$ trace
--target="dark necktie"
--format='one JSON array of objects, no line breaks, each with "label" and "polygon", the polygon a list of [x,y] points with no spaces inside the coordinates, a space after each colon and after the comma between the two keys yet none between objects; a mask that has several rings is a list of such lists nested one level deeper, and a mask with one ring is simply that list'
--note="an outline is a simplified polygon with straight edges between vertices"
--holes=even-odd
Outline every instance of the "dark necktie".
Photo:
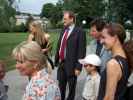
[{"label": "dark necktie", "polygon": [[65,50],[67,41],[68,31],[69,33],[69,28],[67,28],[64,33],[63,35],[63,39],[62,39],[59,52],[59,56],[61,60],[62,61],[63,61],[65,56],[64,57],[65,53]]},{"label": "dark necktie", "polygon": [[99,57],[100,56],[103,45],[99,42],[101,41],[97,41],[96,53]]}]

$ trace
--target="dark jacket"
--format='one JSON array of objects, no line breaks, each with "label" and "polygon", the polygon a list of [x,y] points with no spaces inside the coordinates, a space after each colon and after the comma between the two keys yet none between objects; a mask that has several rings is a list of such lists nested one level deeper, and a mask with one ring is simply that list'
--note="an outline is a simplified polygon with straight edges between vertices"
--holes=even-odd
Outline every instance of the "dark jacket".
[{"label": "dark jacket", "polygon": [[[67,76],[75,75],[74,74],[74,70],[76,69],[80,70],[82,69],[82,65],[78,62],[78,59],[80,59],[84,57],[86,53],[86,35],[81,28],[75,26],[73,30],[67,40],[66,51],[66,56],[64,62],[64,66],[63,66],[65,69]],[[57,46],[57,51],[55,57],[55,65],[57,66],[59,63],[59,52],[61,40],[65,29],[61,32],[60,36]]]}]

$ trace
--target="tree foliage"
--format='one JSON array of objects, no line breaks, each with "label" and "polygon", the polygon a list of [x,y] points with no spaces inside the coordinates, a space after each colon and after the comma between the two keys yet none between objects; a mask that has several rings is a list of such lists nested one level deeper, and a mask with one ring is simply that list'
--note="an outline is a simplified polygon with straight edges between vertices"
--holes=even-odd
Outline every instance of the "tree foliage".
[{"label": "tree foliage", "polygon": [[109,1],[105,3],[107,3],[106,12],[107,13],[106,18],[110,21],[114,22],[118,22],[124,25],[126,24],[124,23],[130,20],[133,24],[133,15],[132,10],[133,12],[133,5],[132,7],[133,0],[107,0]]},{"label": "tree foliage", "polygon": [[83,20],[86,20],[89,24],[90,20],[91,19],[92,19],[96,17],[102,17],[104,13],[105,7],[104,2],[103,4],[103,0],[63,0],[64,2],[64,9],[67,10],[71,10],[75,12],[77,16],[77,23],[80,24],[81,24]]},{"label": "tree foliage", "polygon": [[128,19],[131,20],[132,24],[133,22],[133,8],[132,3],[133,5],[133,0],[126,0],[127,8],[128,13],[127,16],[128,14]]},{"label": "tree foliage", "polygon": [[77,17],[77,23],[80,24],[81,24],[82,20],[87,20],[89,16],[90,17],[95,17],[99,16],[101,17],[104,12],[104,6],[105,6],[103,2],[103,0],[59,0],[57,4],[56,5],[50,4],[52,3],[44,4],[41,14],[41,17],[46,16],[44,17],[49,18],[53,25],[58,24],[56,23],[61,22],[62,16],[62,12],[65,10],[71,10],[75,12]]},{"label": "tree foliage", "polygon": [[1,23],[0,28],[0,32],[7,32],[11,31],[13,27],[15,24],[15,14],[16,12],[14,8],[12,8],[12,7],[8,1],[6,0],[0,0],[0,21]]},{"label": "tree foliage", "polygon": [[125,22],[129,20],[133,23],[133,8],[132,3],[133,5],[133,0],[59,0],[57,4],[56,5],[50,4],[45,4],[43,7],[41,15],[46,17],[50,19],[52,23],[56,24],[61,21],[62,13],[65,10],[71,10],[75,12],[76,13],[77,21],[78,24],[81,25],[82,20],[85,20],[89,22],[92,19],[97,17],[101,17],[107,19],[109,21],[119,22],[120,23],[125,24]]},{"label": "tree foliage", "polygon": [[55,5],[51,3],[46,3],[48,4],[44,4],[42,9],[41,16],[42,17],[46,16],[44,17],[49,18],[52,16],[54,8],[55,8]]},{"label": "tree foliage", "polygon": [[44,3],[43,8],[41,13],[41,17],[45,17],[49,19],[51,22],[53,26],[53,27],[57,27],[59,25],[57,25],[59,21],[60,23],[60,21],[62,17],[62,7],[63,9],[62,4],[60,1],[55,5],[51,3],[45,4]]}]

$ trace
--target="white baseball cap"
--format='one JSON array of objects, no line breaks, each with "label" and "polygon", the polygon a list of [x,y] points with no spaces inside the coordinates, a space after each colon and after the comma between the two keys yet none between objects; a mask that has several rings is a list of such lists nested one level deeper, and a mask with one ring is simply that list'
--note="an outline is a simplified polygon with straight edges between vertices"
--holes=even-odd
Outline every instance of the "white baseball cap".
[{"label": "white baseball cap", "polygon": [[91,54],[87,55],[84,59],[80,59],[78,60],[80,64],[86,65],[84,64],[90,64],[96,66],[100,66],[101,65],[101,61],[100,57],[95,54]]}]

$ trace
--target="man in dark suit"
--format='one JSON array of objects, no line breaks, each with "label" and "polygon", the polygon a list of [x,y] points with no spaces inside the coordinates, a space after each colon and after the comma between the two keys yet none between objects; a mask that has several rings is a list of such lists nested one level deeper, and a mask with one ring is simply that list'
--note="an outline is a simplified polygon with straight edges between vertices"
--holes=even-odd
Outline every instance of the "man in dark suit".
[{"label": "man in dark suit", "polygon": [[78,61],[78,59],[84,58],[84,57],[86,53],[86,35],[81,28],[75,26],[75,17],[74,13],[70,11],[65,11],[67,12],[64,12],[63,20],[64,24],[64,28],[60,35],[60,37],[57,46],[57,51],[55,57],[55,63],[56,67],[58,64],[59,66],[57,74],[57,78],[59,82],[59,85],[61,93],[62,100],[65,100],[66,87],[67,83],[69,87],[69,91],[68,95],[67,100],[74,100],[75,94],[76,85],[77,81],[77,77],[80,73],[82,68],[82,66]]}]

